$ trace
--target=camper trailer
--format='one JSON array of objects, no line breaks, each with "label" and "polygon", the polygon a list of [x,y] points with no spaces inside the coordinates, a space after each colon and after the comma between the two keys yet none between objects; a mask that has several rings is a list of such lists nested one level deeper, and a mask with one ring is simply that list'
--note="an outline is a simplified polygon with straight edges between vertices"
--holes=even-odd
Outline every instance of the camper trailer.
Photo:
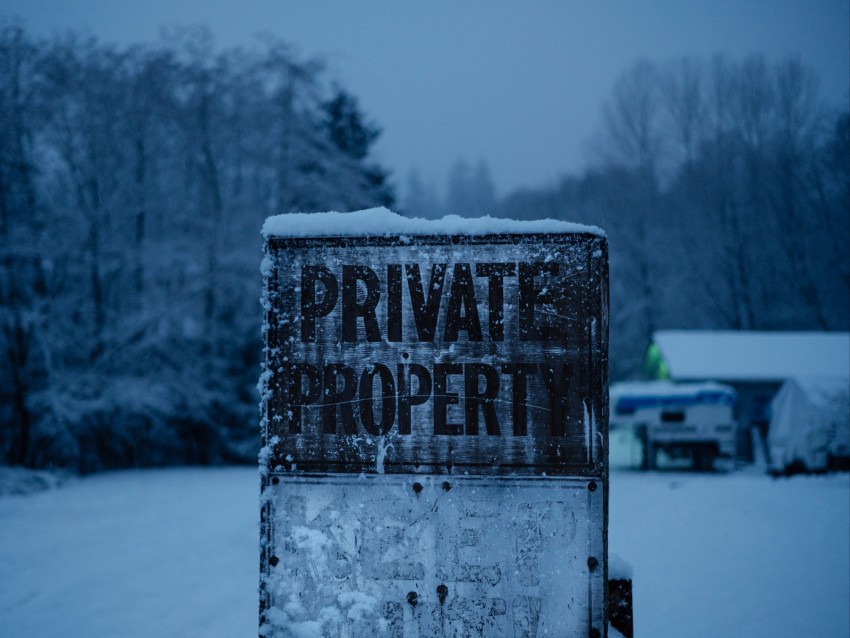
[{"label": "camper trailer", "polygon": [[642,469],[655,469],[659,450],[672,459],[689,459],[695,468],[705,470],[712,469],[717,458],[733,458],[735,453],[735,438],[736,424],[733,411],[738,396],[731,387],[714,383],[677,384],[661,381],[653,382],[615,384],[611,388],[611,430],[630,427],[642,445]]}]

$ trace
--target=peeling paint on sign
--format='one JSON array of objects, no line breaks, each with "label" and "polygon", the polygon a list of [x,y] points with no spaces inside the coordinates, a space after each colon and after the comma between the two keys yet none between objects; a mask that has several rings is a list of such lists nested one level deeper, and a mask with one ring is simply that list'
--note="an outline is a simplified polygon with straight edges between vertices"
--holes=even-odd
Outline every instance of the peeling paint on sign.
[{"label": "peeling paint on sign", "polygon": [[[277,541],[267,586],[272,603],[267,622],[274,636],[298,636],[293,628],[309,623],[322,636],[383,636],[391,638],[447,636],[559,636],[584,635],[590,615],[601,615],[602,569],[589,567],[588,555],[601,558],[603,549],[594,521],[602,518],[603,500],[601,491],[588,491],[586,479],[487,478],[387,475],[355,478],[291,478],[269,490],[275,514],[271,521]],[[412,487],[416,482],[423,487],[418,492]]]}]

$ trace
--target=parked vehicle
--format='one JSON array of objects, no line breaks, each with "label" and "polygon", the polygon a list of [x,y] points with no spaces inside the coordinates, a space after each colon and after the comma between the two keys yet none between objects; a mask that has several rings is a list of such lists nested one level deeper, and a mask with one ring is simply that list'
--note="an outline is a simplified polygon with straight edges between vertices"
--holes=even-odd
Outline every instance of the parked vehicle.
[{"label": "parked vehicle", "polygon": [[642,468],[647,470],[656,468],[659,449],[673,459],[690,459],[695,468],[703,470],[713,469],[716,458],[733,458],[735,453],[736,423],[733,412],[738,396],[732,387],[714,383],[698,383],[676,384],[669,382],[615,383],[611,388],[611,429],[631,427],[643,445]]}]

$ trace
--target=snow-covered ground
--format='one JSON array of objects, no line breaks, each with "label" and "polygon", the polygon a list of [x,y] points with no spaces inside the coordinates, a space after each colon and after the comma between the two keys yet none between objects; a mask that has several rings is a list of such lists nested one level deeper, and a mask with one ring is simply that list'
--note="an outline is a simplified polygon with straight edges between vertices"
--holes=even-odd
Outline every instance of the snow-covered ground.
[{"label": "snow-covered ground", "polygon": [[799,477],[775,480],[756,473],[719,474],[613,472],[611,480],[609,547],[634,565],[636,635],[643,637],[800,637],[811,636],[845,638],[850,637],[850,482],[846,476]]},{"label": "snow-covered ground", "polygon": [[[256,635],[257,533],[258,474],[251,467],[117,472],[67,481],[62,486],[30,495],[0,495],[0,636],[77,637],[232,637]],[[611,479],[610,547],[634,566],[636,634],[640,637],[793,637],[846,638],[850,633],[850,477],[845,475],[774,480],[754,472],[711,474],[613,471]]]},{"label": "snow-covered ground", "polygon": [[256,636],[258,553],[257,549],[258,475],[253,468],[221,468],[115,472],[68,482],[60,489],[24,496],[0,497],[0,637],[26,637],[96,638],[100,636],[166,638]]}]

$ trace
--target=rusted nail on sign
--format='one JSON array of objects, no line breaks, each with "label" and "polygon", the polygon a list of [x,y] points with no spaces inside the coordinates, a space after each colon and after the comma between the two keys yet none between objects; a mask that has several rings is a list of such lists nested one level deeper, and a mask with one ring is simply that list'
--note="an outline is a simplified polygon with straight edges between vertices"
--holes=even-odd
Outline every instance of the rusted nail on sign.
[{"label": "rusted nail on sign", "polygon": [[284,215],[265,222],[265,361],[262,379],[261,635],[281,637],[385,636],[389,638],[582,636],[605,635],[607,547],[607,244],[601,230],[560,222],[446,218],[436,221],[406,219],[381,208],[349,214]]}]

